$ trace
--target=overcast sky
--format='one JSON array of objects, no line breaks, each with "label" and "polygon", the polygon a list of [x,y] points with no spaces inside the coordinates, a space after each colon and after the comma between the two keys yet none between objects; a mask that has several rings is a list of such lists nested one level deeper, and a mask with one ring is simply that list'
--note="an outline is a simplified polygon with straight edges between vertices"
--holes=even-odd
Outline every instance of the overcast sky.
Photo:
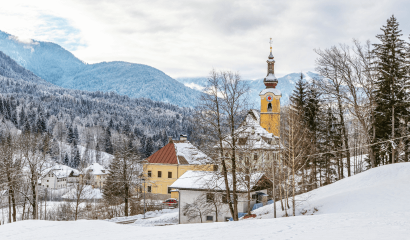
[{"label": "overcast sky", "polygon": [[124,61],[149,65],[159,69],[172,77],[186,77],[207,76],[212,68],[237,71],[246,79],[254,79],[263,78],[266,74],[266,60],[269,53],[269,38],[273,37],[273,52],[276,62],[275,73],[279,76],[294,72],[314,70],[316,57],[313,48],[326,48],[339,43],[351,43],[352,38],[376,41],[375,35],[381,33],[380,28],[392,14],[396,16],[407,42],[410,31],[410,0],[338,0],[260,1],[256,0],[244,1],[183,0],[145,1],[117,0],[68,0],[64,1],[52,0],[11,0],[2,2],[0,8],[0,29],[24,40],[29,38],[57,43],[87,63],[95,63],[105,61]]}]

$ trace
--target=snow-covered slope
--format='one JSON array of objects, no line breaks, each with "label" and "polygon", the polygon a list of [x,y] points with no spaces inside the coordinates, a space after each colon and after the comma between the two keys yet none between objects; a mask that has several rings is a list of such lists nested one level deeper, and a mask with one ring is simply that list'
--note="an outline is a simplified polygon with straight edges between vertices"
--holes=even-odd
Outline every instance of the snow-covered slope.
[{"label": "snow-covered slope", "polygon": [[[309,212],[302,216],[272,219],[272,215],[263,215],[266,219],[249,219],[237,222],[202,224],[191,224],[142,228],[143,223],[139,220],[134,225],[121,225],[106,221],[90,221],[86,220],[69,222],[45,221],[21,221],[0,227],[1,238],[11,240],[30,239],[49,240],[58,238],[59,240],[72,239],[82,240],[91,239],[166,239],[170,240],[179,239],[256,239],[292,239],[315,240],[323,239],[376,240],[402,240],[409,239],[410,233],[410,190],[409,186],[410,178],[410,163],[400,163],[376,168],[318,189],[298,199],[306,199],[297,206],[299,216],[302,209],[318,208],[312,217]],[[272,204],[258,210],[272,210]],[[164,215],[167,219],[175,216]],[[156,221],[160,218],[151,218]]]},{"label": "snow-covered slope", "polygon": [[114,92],[134,98],[144,97],[157,101],[167,102],[181,106],[186,106],[191,107],[195,104],[193,100],[198,98],[200,92],[185,86],[167,75],[163,72],[155,68],[146,65],[123,62],[105,62],[94,64],[87,64],[78,59],[74,55],[57,44],[32,40],[26,41],[21,41],[16,37],[1,31],[0,32],[0,50],[9,56],[19,64],[43,79],[58,86],[66,88],[76,89],[90,91]]},{"label": "snow-covered slope", "polygon": [[138,225],[122,225],[105,221],[91,220],[67,221],[44,221],[28,220],[0,226],[1,239],[14,240],[28,239],[33,240],[85,240],[96,239],[100,240],[121,239],[178,240],[192,239],[199,240],[214,240],[247,239],[254,240],[281,239],[304,240],[325,240],[329,239],[336,240],[408,240],[410,235],[410,212],[389,212],[385,214],[371,213],[332,214],[304,217],[300,217],[220,223],[191,224],[153,227],[145,227]]},{"label": "snow-covered slope", "polygon": [[[278,83],[277,87],[282,93],[281,102],[286,104],[295,87],[295,83],[300,79],[300,73],[290,73],[278,79]],[[249,107],[258,109],[260,106],[260,102],[259,93],[266,87],[263,83],[263,79],[258,79],[256,80],[249,80],[250,89],[249,96],[251,101],[250,103],[252,106]],[[187,87],[201,91],[206,85],[207,81],[207,77],[198,77],[196,78],[177,78],[176,80],[182,83]],[[310,81],[315,78],[319,77],[319,75],[315,73],[307,71],[309,72],[302,72],[303,76],[306,81]]]},{"label": "snow-covered slope", "polygon": [[[296,215],[311,215],[341,213],[360,213],[360,212],[384,214],[388,212],[406,212],[410,213],[410,163],[397,163],[399,164],[388,165],[375,168],[317,189],[313,191],[297,196],[297,200]],[[273,205],[268,205],[253,211],[260,218],[273,218]],[[277,201],[277,217],[285,215],[280,208],[280,203]],[[290,209],[287,213],[291,213]]]}]

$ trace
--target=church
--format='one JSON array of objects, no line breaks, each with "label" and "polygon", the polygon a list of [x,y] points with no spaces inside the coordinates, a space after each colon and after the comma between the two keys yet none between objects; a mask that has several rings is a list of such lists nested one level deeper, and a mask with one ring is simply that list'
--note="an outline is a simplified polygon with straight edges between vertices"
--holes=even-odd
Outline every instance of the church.
[{"label": "church", "polygon": [[[259,94],[261,100],[260,111],[252,109],[250,110],[241,124],[236,130],[234,136],[236,144],[237,167],[237,171],[249,174],[265,171],[270,168],[273,160],[277,159],[280,148],[279,135],[280,137],[280,104],[281,92],[276,88],[278,81],[274,73],[274,67],[275,61],[272,52],[271,46],[267,62],[267,74],[263,81],[266,88],[262,90]],[[144,173],[146,180],[145,192],[160,196],[164,198],[171,197],[178,198],[178,195],[172,191],[171,185],[187,171],[213,171],[220,170],[209,157],[198,149],[188,141],[186,136],[181,136],[180,140],[170,140],[168,144],[147,158],[144,167]],[[226,158],[230,157],[232,138],[229,136],[224,139],[223,146]],[[227,167],[229,172],[230,161],[227,161]]]},{"label": "church", "polygon": [[[268,168],[273,159],[277,159],[278,154],[281,146],[279,141],[280,133],[280,100],[282,95],[280,90],[277,89],[278,81],[276,77],[275,78],[274,67],[275,61],[272,52],[272,46],[270,46],[270,53],[267,62],[267,74],[263,81],[266,88],[262,90],[259,94],[261,100],[260,105],[260,111],[252,109],[250,110],[238,129],[235,131],[235,135],[237,146],[237,155],[239,159],[239,171],[263,171],[264,168]],[[225,157],[229,157],[231,137],[226,137],[224,146],[226,153]]]}]

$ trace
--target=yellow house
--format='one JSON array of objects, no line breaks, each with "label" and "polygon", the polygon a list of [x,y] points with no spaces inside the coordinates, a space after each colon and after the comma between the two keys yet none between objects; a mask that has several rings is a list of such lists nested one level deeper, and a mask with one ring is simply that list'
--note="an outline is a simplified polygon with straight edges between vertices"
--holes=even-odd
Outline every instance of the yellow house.
[{"label": "yellow house", "polygon": [[146,182],[145,191],[165,198],[178,198],[178,192],[172,192],[170,186],[181,176],[188,170],[211,171],[217,170],[216,165],[214,166],[211,159],[188,141],[187,141],[186,136],[181,136],[180,140],[170,140],[169,143],[146,159],[147,164],[144,164],[144,174],[146,178]]}]

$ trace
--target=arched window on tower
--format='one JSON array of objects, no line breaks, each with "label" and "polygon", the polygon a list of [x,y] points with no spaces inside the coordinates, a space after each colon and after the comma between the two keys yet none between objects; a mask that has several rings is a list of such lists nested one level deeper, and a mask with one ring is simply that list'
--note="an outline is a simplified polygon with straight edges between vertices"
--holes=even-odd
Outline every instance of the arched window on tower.
[{"label": "arched window on tower", "polygon": [[269,101],[267,109],[268,112],[272,112],[272,105]]}]

